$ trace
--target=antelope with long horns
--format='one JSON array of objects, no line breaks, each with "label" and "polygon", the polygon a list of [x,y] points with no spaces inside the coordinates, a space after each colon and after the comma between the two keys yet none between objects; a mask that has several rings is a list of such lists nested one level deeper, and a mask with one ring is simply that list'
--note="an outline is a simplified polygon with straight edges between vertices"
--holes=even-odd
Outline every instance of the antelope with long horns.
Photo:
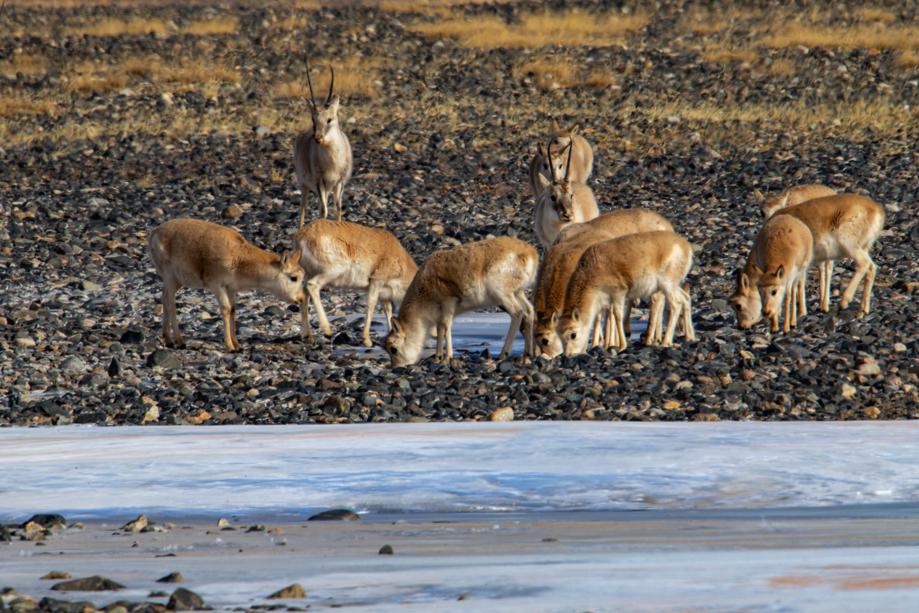
[{"label": "antelope with long horns", "polygon": [[[554,151],[563,152],[570,144],[573,149],[572,157],[571,180],[577,183],[586,183],[592,172],[593,162],[593,154],[591,144],[580,134],[577,124],[569,129],[561,129],[556,121],[552,121],[552,143]],[[566,163],[561,156],[549,156],[537,145],[537,150],[531,161],[529,169],[529,181],[534,198],[538,199],[545,188],[551,184],[552,173],[560,174]],[[550,162],[554,169],[550,171]]]},{"label": "antelope with long horns", "polygon": [[[535,216],[535,234],[544,248],[549,248],[553,243],[562,229],[570,224],[588,221],[598,217],[599,211],[595,197],[590,187],[583,183],[570,180],[573,145],[569,144],[564,176],[560,178],[553,165],[549,166],[551,183],[542,193],[537,201]],[[546,155],[551,160],[552,142],[546,146]]]},{"label": "antelope with long horns", "polygon": [[297,138],[294,147],[294,164],[301,190],[301,201],[299,227],[303,227],[309,192],[319,196],[323,218],[328,218],[328,199],[331,194],[336,208],[337,220],[342,221],[342,196],[345,185],[351,177],[353,165],[351,146],[347,137],[341,129],[338,114],[341,99],[334,93],[334,68],[330,65],[331,78],[327,97],[321,106],[316,104],[310,77],[309,57],[306,57],[307,78],[310,94],[309,102],[312,121],[312,128],[308,133],[304,132]]}]

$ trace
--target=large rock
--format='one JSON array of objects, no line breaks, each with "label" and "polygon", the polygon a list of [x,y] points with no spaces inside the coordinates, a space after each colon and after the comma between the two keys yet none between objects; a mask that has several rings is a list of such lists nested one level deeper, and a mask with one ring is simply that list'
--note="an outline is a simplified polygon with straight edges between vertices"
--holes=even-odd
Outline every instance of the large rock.
[{"label": "large rock", "polygon": [[61,514],[34,514],[31,518],[21,524],[20,527],[24,529],[30,523],[34,523],[45,529],[57,529],[66,527],[66,520]]},{"label": "large rock", "polygon": [[172,594],[167,604],[167,609],[174,611],[210,610],[201,597],[194,592],[185,588],[178,588]]},{"label": "large rock", "polygon": [[148,518],[143,514],[142,514],[133,520],[125,524],[120,528],[122,531],[133,532],[139,532],[148,526],[149,522]]},{"label": "large rock", "polygon": [[309,517],[307,521],[355,521],[360,519],[359,515],[347,509],[332,509],[315,514]]},{"label": "large rock", "polygon": [[85,601],[71,602],[45,597],[39,603],[39,607],[42,613],[91,613],[96,610],[93,603]]},{"label": "large rock", "polygon": [[172,351],[165,349],[157,349],[148,355],[146,362],[147,366],[171,369],[176,369],[180,367],[181,363]]},{"label": "large rock", "polygon": [[273,593],[266,598],[271,599],[302,599],[306,597],[306,593],[303,587],[299,583],[294,583]]},{"label": "large rock", "polygon": [[88,577],[65,581],[54,584],[50,589],[56,591],[116,591],[124,588],[124,586],[114,581],[104,577],[97,576]]}]

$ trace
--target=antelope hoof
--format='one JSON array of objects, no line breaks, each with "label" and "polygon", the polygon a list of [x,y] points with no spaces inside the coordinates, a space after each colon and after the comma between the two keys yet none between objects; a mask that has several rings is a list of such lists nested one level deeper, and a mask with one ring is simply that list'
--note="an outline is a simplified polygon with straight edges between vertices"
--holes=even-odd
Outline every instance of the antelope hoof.
[{"label": "antelope hoof", "polygon": [[363,343],[366,348],[371,348],[373,347],[373,343],[369,336],[368,337],[364,337],[363,342]]},{"label": "antelope hoof", "polygon": [[333,334],[333,332],[330,326],[324,326],[323,325],[322,330],[323,335],[327,337],[331,337]]}]

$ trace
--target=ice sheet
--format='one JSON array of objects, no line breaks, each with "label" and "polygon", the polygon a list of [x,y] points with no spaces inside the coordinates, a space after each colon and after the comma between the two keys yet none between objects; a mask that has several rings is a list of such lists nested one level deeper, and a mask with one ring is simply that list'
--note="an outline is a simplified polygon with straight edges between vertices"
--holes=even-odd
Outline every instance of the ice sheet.
[{"label": "ice sheet", "polygon": [[301,512],[343,505],[364,512],[428,512],[755,508],[919,501],[919,424],[910,422],[864,423],[793,423],[641,424],[585,422],[516,422],[505,424],[479,423],[383,424],[333,426],[121,427],[70,426],[51,429],[0,429],[0,520],[14,520],[38,511],[59,511],[74,516],[103,516],[155,509],[177,513],[203,514]]}]

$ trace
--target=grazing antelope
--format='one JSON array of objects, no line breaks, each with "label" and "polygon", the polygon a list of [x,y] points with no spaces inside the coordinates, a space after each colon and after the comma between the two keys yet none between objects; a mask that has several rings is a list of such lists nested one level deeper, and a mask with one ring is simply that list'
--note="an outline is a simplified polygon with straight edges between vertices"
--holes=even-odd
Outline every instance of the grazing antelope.
[{"label": "grazing antelope", "polygon": [[783,331],[787,333],[791,328],[796,327],[798,312],[806,315],[806,299],[805,294],[807,270],[812,261],[814,240],[806,224],[790,215],[777,215],[768,220],[757,236],[753,249],[743,270],[739,273],[737,290],[731,298],[741,328],[746,328],[758,322],[761,318],[760,311],[768,319],[773,332],[778,331],[779,309],[783,306]]},{"label": "grazing antelope", "polygon": [[384,345],[394,368],[418,362],[426,337],[436,332],[437,344],[434,359],[448,362],[453,356],[451,325],[456,314],[480,308],[501,306],[512,318],[499,359],[507,356],[522,321],[525,325],[525,356],[532,355],[533,308],[524,292],[535,280],[538,258],[537,251],[530,245],[512,237],[500,237],[467,244],[452,249],[435,252],[421,267],[409,287]]},{"label": "grazing antelope", "polygon": [[[572,148],[569,144],[565,173],[561,179],[550,164],[551,183],[542,193],[537,202],[535,216],[535,231],[538,239],[544,248],[548,248],[556,239],[560,231],[569,224],[588,221],[595,218],[600,214],[592,189],[584,183],[569,182],[572,154]],[[546,152],[551,152],[552,144],[546,146]]]},{"label": "grazing antelope", "polygon": [[255,289],[267,291],[290,303],[303,303],[302,283],[304,274],[298,262],[300,254],[288,252],[281,256],[263,250],[246,241],[237,231],[214,223],[192,219],[176,219],[165,222],[151,233],[148,243],[151,257],[159,274],[164,281],[163,302],[163,334],[167,347],[185,347],[177,321],[175,295],[179,288],[208,288],[215,296],[220,306],[224,322],[225,344],[228,352],[241,349],[236,335],[236,297],[238,292]]},{"label": "grazing antelope", "polygon": [[[560,128],[556,120],[552,121],[552,144],[555,151],[562,152],[570,145],[573,147],[571,177],[572,181],[578,183],[586,183],[592,172],[593,162],[593,154],[591,146],[587,140],[578,133],[578,125],[566,130]],[[552,174],[560,174],[565,164],[560,156],[551,156],[544,152],[537,145],[537,150],[531,161],[529,169],[529,179],[534,198],[538,199],[545,188],[552,184]]]},{"label": "grazing antelope", "polygon": [[[562,354],[563,346],[557,331],[558,323],[565,306],[565,294],[570,277],[584,251],[593,244],[633,233],[656,231],[672,231],[672,226],[664,217],[654,212],[643,209],[627,209],[606,213],[584,223],[570,225],[563,229],[541,263],[534,298],[536,317],[534,336],[537,349],[549,358]],[[608,316],[605,340],[608,347],[615,343],[612,318]],[[626,307],[624,328],[626,335],[630,334],[629,315],[631,304]],[[599,344],[599,315],[598,315],[593,344]]]},{"label": "grazing antelope", "polygon": [[[627,347],[627,339],[623,327],[623,315],[627,304],[637,298],[648,298],[657,292],[662,292],[670,312],[666,330],[661,345],[671,346],[678,318],[682,315],[687,340],[695,340],[691,319],[691,304],[688,293],[681,286],[692,265],[692,248],[687,240],[672,232],[660,231],[633,234],[596,244],[588,248],[581,257],[569,282],[559,329],[566,355],[573,355],[585,351],[589,329],[599,309],[611,306],[620,351]],[[662,317],[663,308],[652,308],[652,320]],[[653,335],[648,334],[645,344],[655,343]],[[648,330],[654,330],[658,323],[650,320]]]},{"label": "grazing antelope", "polygon": [[377,302],[381,302],[387,323],[387,328],[391,330],[393,304],[401,302],[417,270],[416,264],[395,236],[387,231],[347,222],[320,219],[313,221],[298,231],[296,241],[300,254],[300,263],[306,274],[305,280],[307,293],[301,310],[304,339],[312,339],[309,318],[310,298],[315,302],[321,330],[326,336],[331,335],[332,331],[320,299],[320,291],[326,286],[367,290],[367,312],[363,332],[364,345],[371,348],[370,330],[372,318]]},{"label": "grazing antelope", "polygon": [[[855,261],[856,268],[851,279],[841,295],[839,310],[845,309],[853,299],[860,283],[864,278],[865,286],[858,316],[866,315],[870,310],[870,301],[877,267],[868,253],[882,231],[885,221],[884,208],[869,197],[853,194],[837,194],[809,200],[792,207],[779,210],[774,216],[787,215],[795,217],[807,225],[813,237],[813,258],[815,262],[825,262],[847,257]],[[821,309],[828,312],[831,286],[832,266],[828,266],[825,278],[826,287],[821,289]]]},{"label": "grazing antelope", "polygon": [[351,175],[353,165],[351,148],[348,138],[341,129],[338,115],[340,100],[334,93],[334,69],[330,63],[331,78],[327,97],[321,108],[316,104],[310,77],[309,60],[307,56],[307,78],[310,94],[309,102],[312,121],[312,127],[309,133],[302,133],[296,140],[294,147],[294,164],[301,190],[301,201],[299,227],[303,227],[309,192],[319,196],[323,218],[328,218],[328,200],[330,193],[336,207],[337,220],[342,221],[342,195],[344,187]]},{"label": "grazing antelope", "polygon": [[[812,199],[828,196],[835,195],[836,191],[831,188],[817,184],[807,184],[788,188],[778,195],[766,199],[757,190],[755,194],[758,199],[762,200],[761,209],[763,216],[767,220],[780,210],[797,205]],[[832,259],[818,262],[819,292],[820,309],[825,312],[829,310],[829,302],[834,264]]]}]

